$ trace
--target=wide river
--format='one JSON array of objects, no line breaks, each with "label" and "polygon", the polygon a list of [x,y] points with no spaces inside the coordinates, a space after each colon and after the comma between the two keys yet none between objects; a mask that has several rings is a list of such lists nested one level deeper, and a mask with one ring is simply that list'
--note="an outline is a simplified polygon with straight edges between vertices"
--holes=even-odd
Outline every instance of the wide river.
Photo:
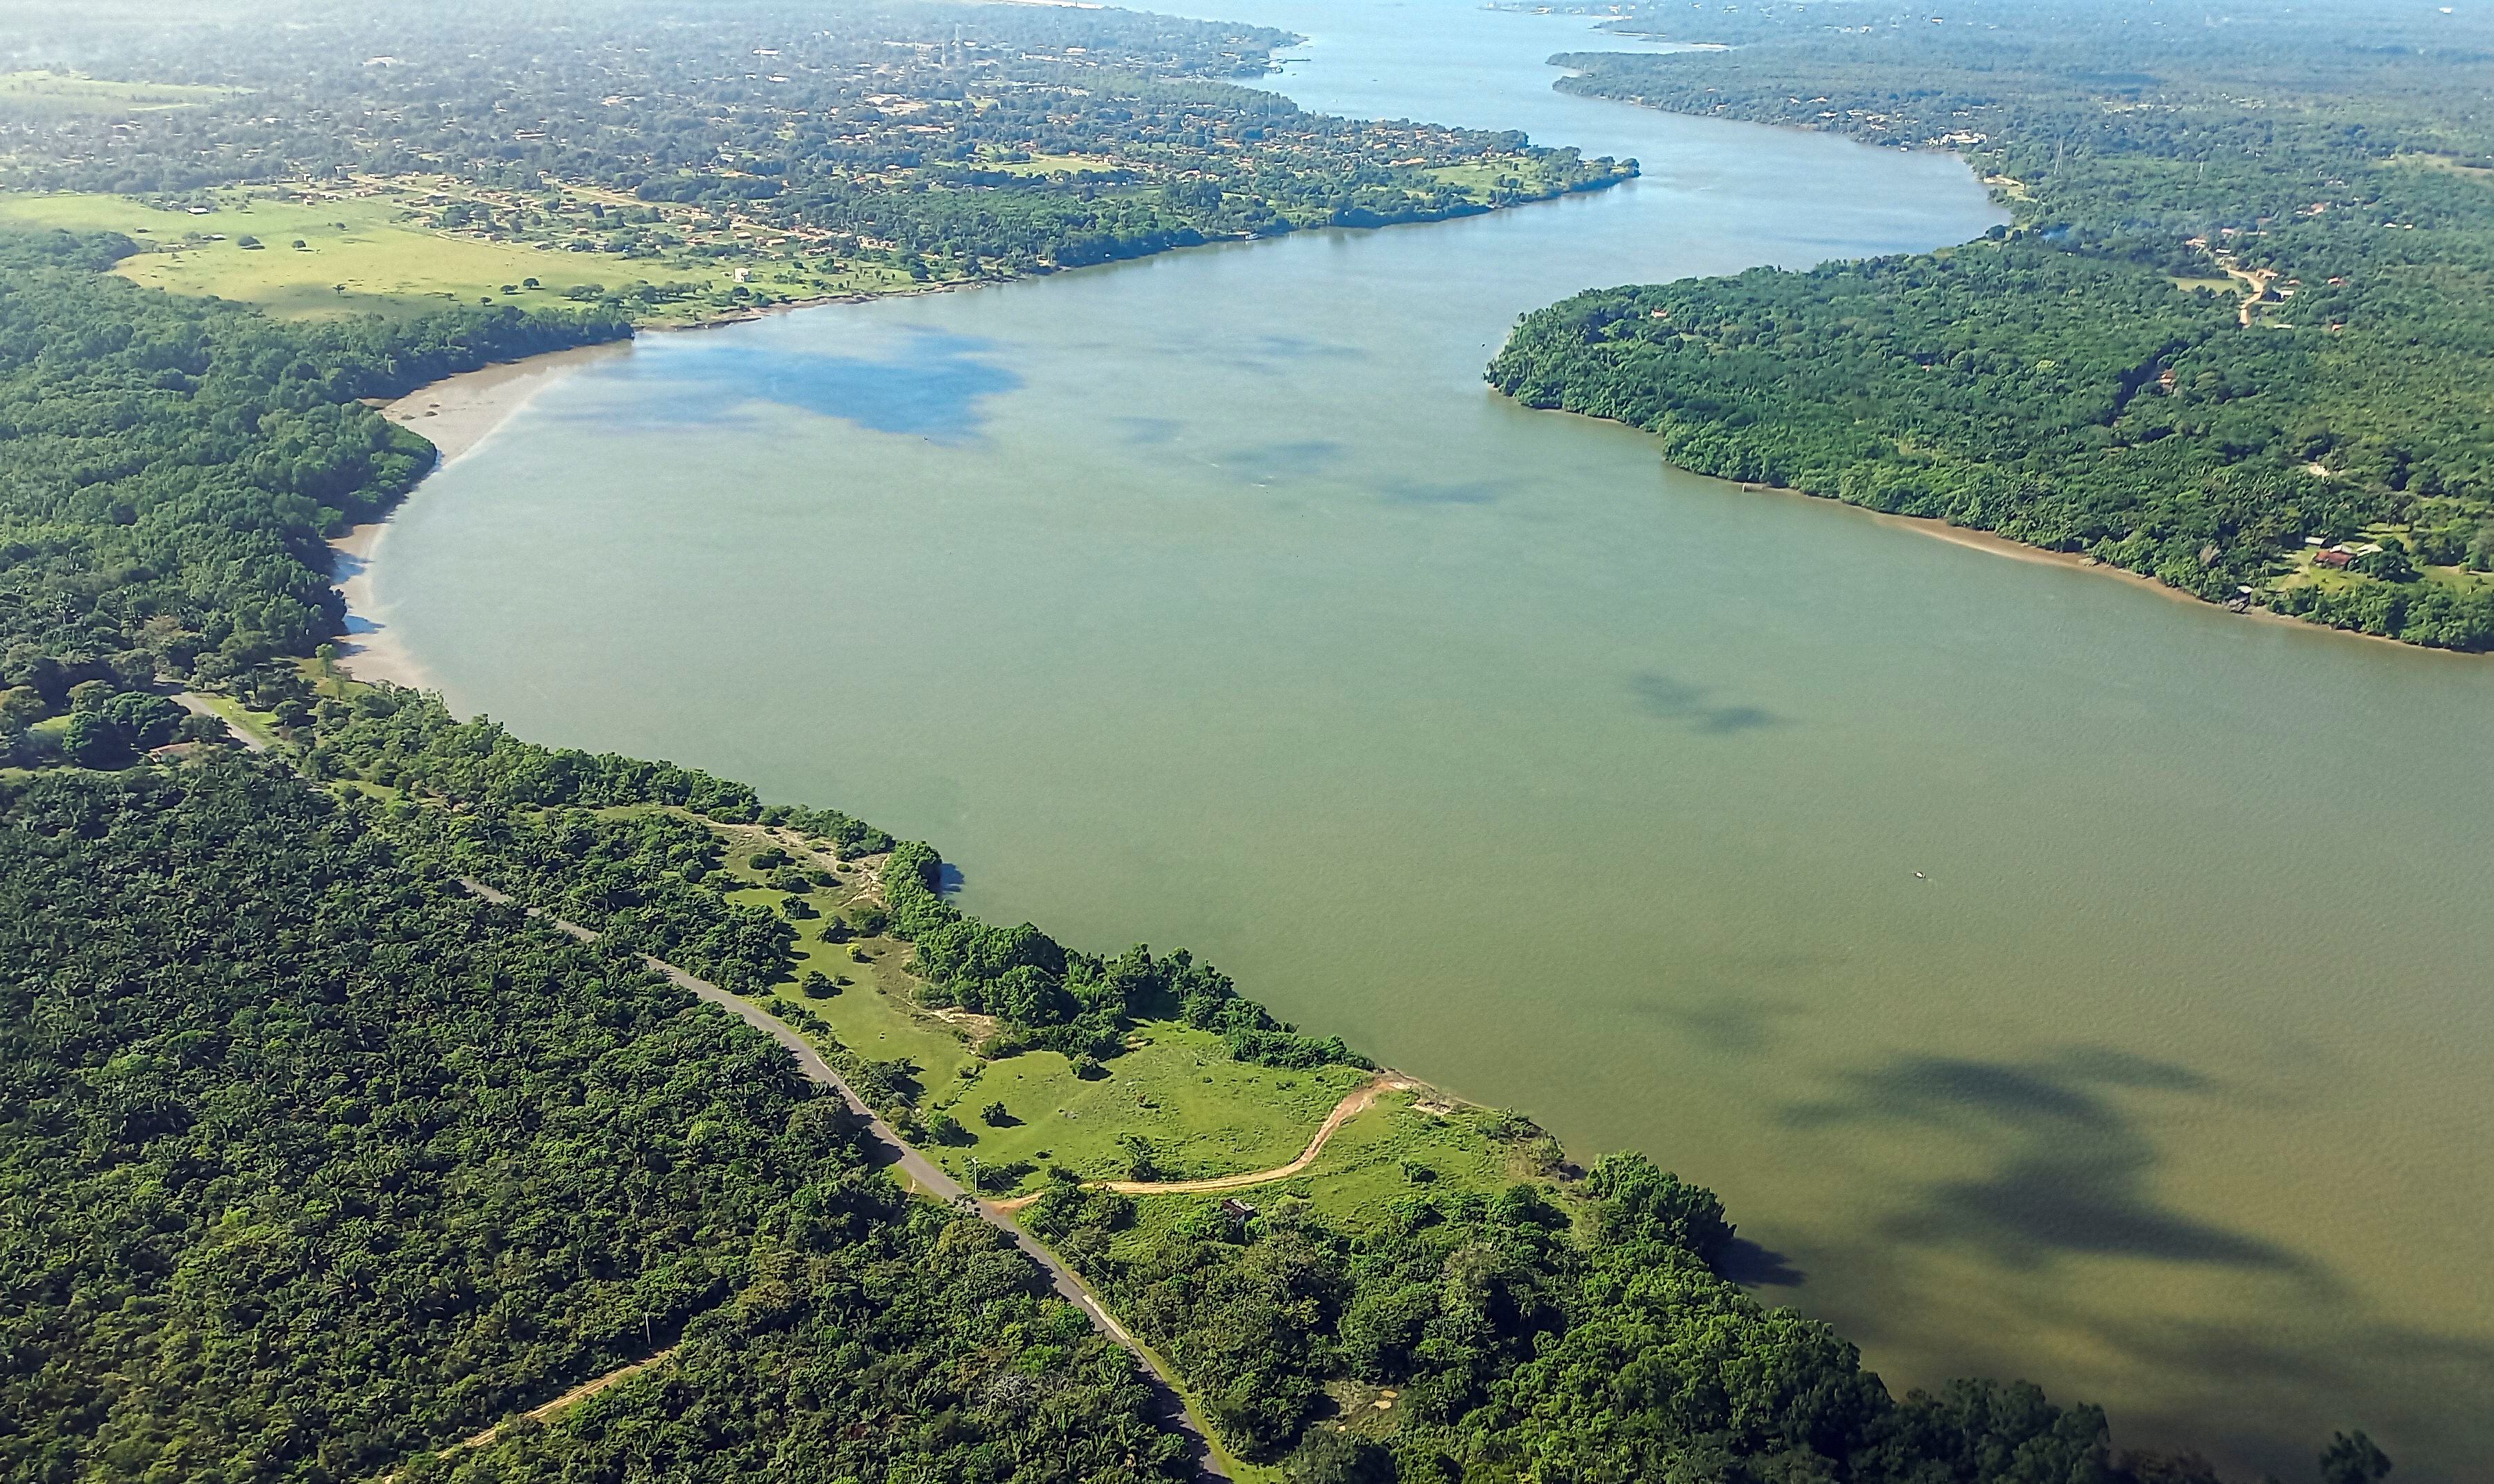
[{"label": "wide river", "polygon": [[2299,1480],[2332,1427],[2370,1429],[2415,1481],[2480,1477],[2494,1439],[2494,665],[2224,614],[2104,575],[1970,550],[1826,502],[1751,492],[1665,469],[1641,434],[1506,404],[1479,378],[1515,316],[1583,288],[1952,244],[1997,219],[1962,163],[1557,95],[1547,54],[1588,43],[1586,20],[1488,13],[1464,0],[1201,0],[1314,38],[1274,85],[1313,108],[1495,127],[1643,161],[1643,180],[1610,193],[1454,223],[1207,249],[1015,285],[656,337],[560,382],[412,500],[377,559],[379,615],[464,712],[486,711],[535,739],[690,761],[933,841],[962,869],[967,906],[1095,948],[1193,945],[1286,1015],[1474,1099],[1531,1110],[1580,1153],[1637,1146],[1727,1198],[1760,1295],[1835,1320],[1900,1389],[1971,1372],[2021,1376],[2108,1406],[2124,1443],[2187,1443]]}]

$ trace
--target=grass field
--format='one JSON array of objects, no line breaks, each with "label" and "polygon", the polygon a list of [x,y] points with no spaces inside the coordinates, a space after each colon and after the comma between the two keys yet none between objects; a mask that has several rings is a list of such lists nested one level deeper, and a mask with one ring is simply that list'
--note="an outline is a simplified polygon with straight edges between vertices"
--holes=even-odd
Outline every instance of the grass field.
[{"label": "grass field", "polygon": [[[975,1144],[932,1150],[944,1164],[966,1176],[974,1160],[988,1166],[1029,1165],[1034,1172],[1020,1183],[1037,1188],[1036,1172],[1053,1164],[1091,1179],[1131,1176],[1130,1136],[1147,1140],[1156,1179],[1186,1179],[1249,1172],[1287,1164],[1298,1155],[1339,1100],[1367,1075],[1350,1068],[1286,1071],[1232,1061],[1219,1037],[1173,1022],[1146,1022],[1137,1028],[1137,1047],[1104,1064],[1104,1074],[1088,1080],[1076,1077],[1067,1057],[1037,1051],[988,1064],[945,1089],[930,1085],[928,1109],[950,1111],[976,1139]],[[1007,1123],[992,1127],[979,1112],[992,1103],[1005,1105]]]},{"label": "grass field", "polygon": [[209,295],[249,303],[290,318],[366,313],[406,314],[450,302],[506,302],[536,308],[564,307],[563,291],[579,287],[619,288],[639,281],[684,284],[705,297],[733,287],[729,271],[689,272],[604,254],[561,252],[440,233],[411,223],[402,203],[384,197],[284,197],[226,193],[204,216],[104,195],[11,195],[0,197],[0,220],[30,226],[124,232],[147,248],[116,270],[137,282],[185,294]]},{"label": "grass field", "polygon": [[36,70],[0,74],[0,115],[35,116],[109,115],[195,106],[238,95],[244,90],[207,86],[118,81]]},{"label": "grass field", "polygon": [[[868,893],[869,873],[843,863],[840,884],[804,894],[816,916],[794,920],[800,935],[799,980],[811,970],[848,983],[825,1000],[783,989],[781,995],[822,1016],[842,1045],[873,1060],[908,1059],[918,1070],[921,1114],[950,1113],[969,1141],[923,1146],[928,1154],[967,1183],[977,1167],[1025,1166],[1019,1188],[1036,1190],[1046,1167],[1058,1165],[1091,1178],[1128,1178],[1133,1161],[1128,1136],[1146,1139],[1159,1178],[1183,1179],[1249,1172],[1289,1163],[1297,1156],[1336,1104],[1368,1075],[1343,1066],[1296,1072],[1235,1062],[1219,1037],[1171,1020],[1138,1025],[1127,1052],[1105,1063],[1102,1075],[1080,1078],[1066,1055],[1041,1050],[990,1061],[976,1046],[994,1027],[976,1017],[946,1018],[914,1003],[908,946],[884,937],[837,945],[820,942],[820,928]],[[750,827],[715,826],[726,847],[726,871],[752,885],[729,891],[730,900],[779,908],[787,896],[765,887],[748,860],[766,846],[788,848],[794,836]],[[1008,1110],[1003,1124],[989,1124],[981,1111],[996,1102]]]},{"label": "grass field", "polygon": [[1060,172],[1076,175],[1115,171],[1121,167],[1118,161],[1105,156],[1037,153],[1024,162],[983,159],[976,162],[976,168],[1021,176],[1045,176]]},{"label": "grass field", "polygon": [[[1573,1205],[1557,1182],[1532,1168],[1518,1145],[1491,1137],[1482,1125],[1496,1114],[1484,1109],[1445,1106],[1414,1093],[1391,1093],[1339,1129],[1310,1169],[1289,1179],[1232,1194],[1260,1207],[1278,1200],[1302,1201],[1316,1214],[1340,1227],[1354,1229],[1377,1221],[1398,1198],[1421,1193],[1475,1192],[1492,1195],[1523,1179],[1538,1182],[1564,1205]],[[1140,1253],[1153,1240],[1152,1233],[1227,1195],[1170,1195],[1138,1197],[1139,1225],[1119,1240],[1120,1252]]]},{"label": "grass field", "polygon": [[231,729],[265,747],[280,746],[277,722],[274,713],[252,710],[233,698],[211,692],[196,692],[211,712],[226,721]]}]

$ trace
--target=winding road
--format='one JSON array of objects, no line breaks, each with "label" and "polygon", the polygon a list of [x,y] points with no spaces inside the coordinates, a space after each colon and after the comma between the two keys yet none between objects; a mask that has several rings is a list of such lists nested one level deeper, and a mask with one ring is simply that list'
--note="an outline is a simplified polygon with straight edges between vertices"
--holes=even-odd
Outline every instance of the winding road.
[{"label": "winding road", "polygon": [[[644,954],[645,964],[671,982],[745,1021],[789,1049],[806,1079],[833,1090],[907,1180],[920,1191],[975,1214],[999,1230],[1047,1273],[1054,1291],[1085,1313],[1095,1329],[1134,1353],[1159,1401],[1164,1425],[1184,1435],[1192,1444],[1200,1477],[1226,1480],[1231,1476],[1220,1467],[1206,1433],[1187,1407],[1156,1357],[1110,1316],[1085,1283],[1041,1243],[1019,1228],[1005,1209],[976,1199],[964,1187],[903,1140],[821,1057],[798,1031],[769,1012],[670,963]],[[525,911],[582,942],[596,942],[601,934],[531,906]],[[496,905],[518,905],[513,897],[473,879],[459,878],[458,886],[471,894]]]}]

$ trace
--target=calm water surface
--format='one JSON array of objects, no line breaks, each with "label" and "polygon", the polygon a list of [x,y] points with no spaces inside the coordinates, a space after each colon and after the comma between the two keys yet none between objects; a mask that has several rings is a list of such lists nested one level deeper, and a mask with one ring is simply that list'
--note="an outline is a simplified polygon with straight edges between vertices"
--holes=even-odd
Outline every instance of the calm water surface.
[{"label": "calm water surface", "polygon": [[1742,1224],[1762,1295],[1837,1320],[1901,1386],[1971,1371],[2025,1375],[2110,1406],[2124,1442],[2190,1442],[2299,1478],[2329,1428],[2361,1424],[2388,1442],[2408,1479],[2459,1480],[2494,1456],[2494,1088],[2492,665],[2242,620],[2102,577],[1959,548],[1823,502],[1753,494],[1663,469],[1641,435],[1506,405],[1478,378],[1516,314],[1585,287],[1932,246],[1978,234],[1994,214],[1959,163],[1558,96],[1542,58],[1584,40],[1584,22],[1424,4],[1225,0],[1220,9],[1316,38],[1277,84],[1312,107],[1500,127],[1643,160],[1647,178],[1623,191],[1459,223],[1204,250],[1050,280],[661,337],[562,384],[411,502],[376,568],[384,616],[459,705],[542,739],[688,760],[935,840],[965,871],[968,906],[1105,950],[1141,938],[1205,951],[1280,1012],[1477,1100],[1533,1109],[1582,1154],[1632,1144],[1721,1191]]}]

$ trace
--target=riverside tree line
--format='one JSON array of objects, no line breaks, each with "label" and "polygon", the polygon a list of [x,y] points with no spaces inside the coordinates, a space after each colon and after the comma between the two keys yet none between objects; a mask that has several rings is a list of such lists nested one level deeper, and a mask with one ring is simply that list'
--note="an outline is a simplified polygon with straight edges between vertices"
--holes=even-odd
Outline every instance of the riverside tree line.
[{"label": "riverside tree line", "polygon": [[[1941,23],[1884,5],[1771,8],[1723,18],[1656,8],[1627,23],[1679,39],[1744,42],[1726,53],[1568,55],[1566,89],[1683,111],[1841,131],[1870,140],[1959,149],[1992,180],[2015,221],[1986,240],[1939,253],[1587,293],[1531,316],[1488,370],[1493,383],[1528,403],[1619,419],[1654,431],[1674,463],[2091,555],[2214,601],[2239,601],[2426,646],[2494,648],[2494,135],[2481,106],[2494,29],[2480,11],[2387,15],[2370,6],[2327,3],[2264,15],[2258,24],[2205,24],[2184,9],[1975,0]],[[2313,566],[2313,544],[2359,553],[2344,573]]]}]

